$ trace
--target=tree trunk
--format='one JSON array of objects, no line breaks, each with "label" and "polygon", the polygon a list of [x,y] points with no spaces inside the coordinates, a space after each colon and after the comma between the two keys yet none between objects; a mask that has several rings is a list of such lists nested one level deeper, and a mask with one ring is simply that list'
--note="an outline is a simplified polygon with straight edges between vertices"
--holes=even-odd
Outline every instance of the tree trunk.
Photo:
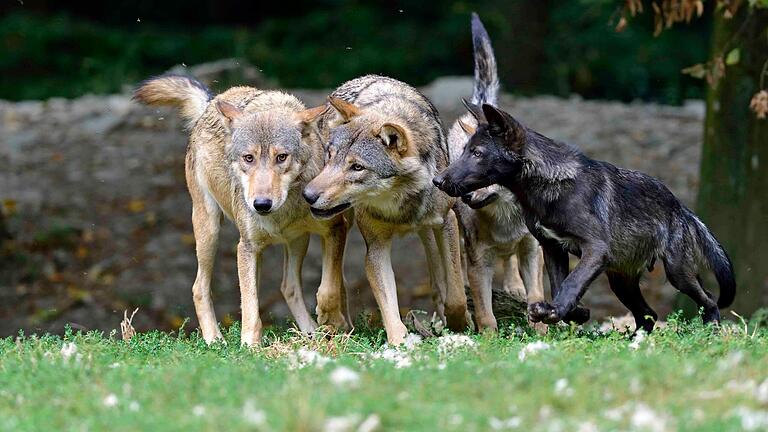
[{"label": "tree trunk", "polygon": [[[732,309],[741,315],[750,314],[758,308],[768,306],[768,119],[758,119],[749,109],[750,98],[760,89],[760,76],[768,56],[768,9],[749,11],[749,7],[743,5],[739,14],[731,19],[724,19],[719,12],[714,21],[713,56],[726,54],[733,48],[740,48],[740,62],[726,67],[725,76],[715,87],[708,89],[704,144],[702,153],[698,213],[724,246],[733,261],[737,284],[737,295]],[[768,86],[768,76],[763,84]]]}]

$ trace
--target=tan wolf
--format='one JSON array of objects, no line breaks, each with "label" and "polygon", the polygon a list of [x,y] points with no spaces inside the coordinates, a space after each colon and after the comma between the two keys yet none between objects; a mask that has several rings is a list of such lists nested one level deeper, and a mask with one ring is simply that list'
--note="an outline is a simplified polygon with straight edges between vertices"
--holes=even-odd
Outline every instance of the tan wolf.
[{"label": "tan wolf", "polygon": [[[527,229],[520,206],[512,193],[499,185],[492,185],[463,195],[462,202],[457,202],[454,208],[461,227],[464,240],[464,249],[467,261],[467,276],[475,306],[475,321],[479,330],[497,329],[497,323],[492,309],[491,292],[495,263],[499,258],[503,259],[504,269],[503,290],[532,304],[544,300],[542,275],[543,259],[539,244]],[[473,13],[471,21],[475,65],[472,104],[488,103],[494,105],[498,103],[499,83],[495,58],[489,36],[477,14]],[[448,133],[448,140],[452,161],[459,158],[477,126],[477,122],[471,114],[466,113],[455,121]]]},{"label": "tan wolf", "polygon": [[311,232],[319,234],[323,240],[322,280],[317,295],[318,323],[346,329],[349,325],[342,271],[343,253],[352,216],[344,213],[324,220],[313,218],[301,195],[302,187],[322,169],[324,153],[315,121],[328,107],[308,109],[295,97],[278,91],[263,91],[248,87],[234,87],[215,97],[203,84],[189,77],[169,75],[149,79],[138,86],[133,97],[146,105],[166,105],[178,107],[190,133],[185,165],[187,185],[193,202],[192,218],[198,263],[197,275],[192,289],[195,308],[204,338],[209,343],[222,337],[216,321],[211,295],[210,284],[222,213],[235,223],[240,233],[237,255],[242,315],[241,343],[249,346],[260,343],[262,327],[259,315],[258,294],[261,253],[266,246],[278,243],[286,245],[281,290],[301,331],[309,334],[317,327],[304,302],[302,290],[301,269]]},{"label": "tan wolf", "polygon": [[431,182],[433,176],[449,163],[448,150],[441,122],[434,106],[414,88],[391,78],[369,75],[344,83],[329,96],[329,105],[334,109],[324,115],[321,125],[326,144],[327,160],[324,168],[305,188],[304,195],[314,215],[320,218],[332,217],[350,207],[354,207],[356,221],[367,245],[365,267],[368,280],[381,312],[388,339],[391,344],[402,343],[407,332],[400,316],[394,272],[391,263],[391,243],[395,235],[416,231],[425,247],[431,284],[436,295],[438,313],[451,330],[463,330],[466,326],[466,296],[464,291],[457,220],[451,208],[455,201],[442,194]]}]

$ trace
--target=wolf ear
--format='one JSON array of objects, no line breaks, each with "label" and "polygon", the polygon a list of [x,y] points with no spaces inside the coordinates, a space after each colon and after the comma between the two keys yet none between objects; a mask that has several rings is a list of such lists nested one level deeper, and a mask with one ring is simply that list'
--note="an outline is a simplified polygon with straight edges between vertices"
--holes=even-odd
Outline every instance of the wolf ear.
[{"label": "wolf ear", "polygon": [[489,131],[492,135],[502,137],[507,145],[516,151],[520,150],[524,142],[525,134],[525,130],[523,126],[511,116],[505,112],[489,104],[483,104],[482,109],[485,117],[489,126]]},{"label": "wolf ear", "polygon": [[360,108],[351,103],[335,97],[329,97],[329,103],[336,111],[340,116],[343,122],[347,122],[352,118],[359,115],[361,111]]},{"label": "wolf ear", "polygon": [[476,129],[477,128],[465,122],[460,119],[458,119],[458,123],[461,128],[466,134],[471,136],[475,133]]},{"label": "wolf ear", "polygon": [[385,123],[377,134],[385,145],[390,148],[395,148],[401,155],[407,151],[407,139],[405,130],[398,125],[391,123]]},{"label": "wolf ear", "polygon": [[222,117],[222,119],[227,130],[230,130],[234,120],[241,116],[243,112],[239,108],[232,104],[223,100],[217,101],[215,106]]},{"label": "wolf ear", "polygon": [[331,109],[328,105],[322,105],[320,106],[308,109],[296,113],[296,120],[299,128],[301,129],[302,137],[306,137],[312,130],[316,128],[316,122],[320,117]]},{"label": "wolf ear", "polygon": [[483,111],[480,106],[469,101],[462,97],[462,102],[471,115],[476,119],[478,123],[485,123],[486,121],[485,115]]}]

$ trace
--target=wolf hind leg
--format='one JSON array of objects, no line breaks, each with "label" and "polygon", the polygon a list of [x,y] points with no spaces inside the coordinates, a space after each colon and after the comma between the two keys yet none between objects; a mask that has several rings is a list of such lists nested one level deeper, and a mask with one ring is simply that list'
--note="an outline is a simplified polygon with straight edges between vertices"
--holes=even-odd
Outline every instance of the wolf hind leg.
[{"label": "wolf hind leg", "polygon": [[317,327],[317,325],[309,313],[306,306],[303,295],[301,271],[305,255],[306,256],[309,240],[309,234],[304,234],[290,241],[285,245],[283,278],[281,286],[281,291],[292,314],[301,332],[307,334],[312,333]]},{"label": "wolf hind leg", "polygon": [[610,287],[621,303],[627,307],[634,317],[636,325],[636,331],[642,329],[648,333],[652,331],[658,316],[647,303],[642,295],[639,283],[640,279],[639,275],[631,276],[609,271],[606,274],[608,278]]},{"label": "wolf hind leg", "polygon": [[665,272],[670,283],[681,292],[687,295],[696,303],[699,308],[703,308],[703,314],[702,318],[704,323],[719,322],[721,318],[717,304],[710,294],[703,289],[696,272],[696,266],[692,259],[688,259],[675,257],[666,257],[664,261]]},{"label": "wolf hind leg", "polygon": [[445,278],[440,275],[444,275],[443,265],[437,245],[434,231],[430,228],[425,228],[417,232],[425,251],[428,273],[437,315],[440,320],[445,324],[447,323],[445,315],[445,304],[447,292],[447,288],[445,282]]}]

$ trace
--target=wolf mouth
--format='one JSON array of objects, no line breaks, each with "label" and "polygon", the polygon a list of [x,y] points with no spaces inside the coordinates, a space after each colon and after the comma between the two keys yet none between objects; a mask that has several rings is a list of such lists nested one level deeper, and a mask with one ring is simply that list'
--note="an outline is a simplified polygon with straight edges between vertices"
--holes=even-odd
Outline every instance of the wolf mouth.
[{"label": "wolf mouth", "polygon": [[344,211],[352,205],[349,203],[344,203],[339,205],[338,205],[329,209],[319,209],[314,207],[310,207],[310,210],[313,216],[320,218],[329,218]]},{"label": "wolf mouth", "polygon": [[471,195],[467,194],[463,195],[461,198],[463,202],[473,209],[479,209],[484,207],[490,204],[498,199],[499,195],[496,193],[492,193],[485,198],[480,201],[473,201]]}]

